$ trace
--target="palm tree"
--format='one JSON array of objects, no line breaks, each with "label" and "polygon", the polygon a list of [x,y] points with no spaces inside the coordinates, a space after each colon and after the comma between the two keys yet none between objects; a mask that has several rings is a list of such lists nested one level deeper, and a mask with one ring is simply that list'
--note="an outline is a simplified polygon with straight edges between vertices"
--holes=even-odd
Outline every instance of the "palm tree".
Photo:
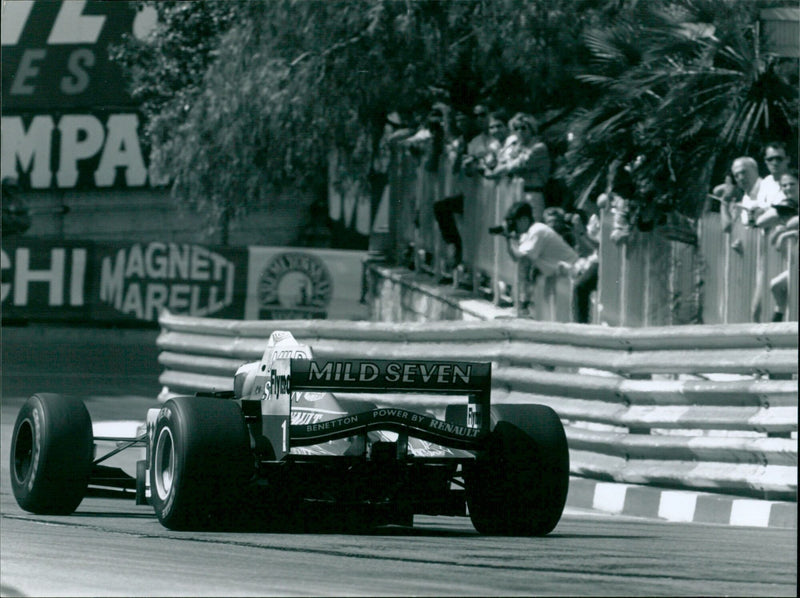
[{"label": "palm tree", "polygon": [[638,191],[633,198],[645,219],[657,219],[672,211],[692,217],[697,215],[713,179],[722,175],[735,155],[757,155],[763,141],[780,138],[796,148],[798,127],[798,90],[778,73],[776,57],[765,53],[755,32],[759,10],[770,3],[741,0],[652,0],[637,3],[607,30],[590,29],[585,35],[585,43],[593,58],[592,69],[578,77],[582,82],[600,92],[598,103],[577,113],[571,125],[579,141],[566,155],[572,184],[583,192],[583,200],[594,198],[606,186],[606,174],[614,161],[626,163],[641,155],[645,160],[635,174]]}]

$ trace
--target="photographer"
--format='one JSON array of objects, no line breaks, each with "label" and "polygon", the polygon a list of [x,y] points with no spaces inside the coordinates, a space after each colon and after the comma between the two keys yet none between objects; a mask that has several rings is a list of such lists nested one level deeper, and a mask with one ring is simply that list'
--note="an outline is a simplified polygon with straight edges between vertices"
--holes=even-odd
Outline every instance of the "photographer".
[{"label": "photographer", "polygon": [[[511,206],[507,213],[503,232],[507,242],[508,253],[514,261],[526,260],[530,265],[529,273],[534,268],[545,276],[554,276],[567,273],[578,258],[577,254],[558,233],[546,224],[534,221],[532,206],[528,202],[520,201]],[[521,311],[527,308],[529,300],[521,299]],[[534,282],[536,277],[528,275],[527,280],[528,284]],[[497,226],[489,231],[497,234]],[[526,289],[525,295],[530,296]]]},{"label": "photographer", "polygon": [[546,276],[557,274],[564,269],[561,263],[571,266],[578,258],[577,254],[558,233],[544,223],[534,221],[532,208],[529,203],[522,201],[512,205],[506,216],[506,230],[507,249],[511,257],[515,262],[525,258]]}]

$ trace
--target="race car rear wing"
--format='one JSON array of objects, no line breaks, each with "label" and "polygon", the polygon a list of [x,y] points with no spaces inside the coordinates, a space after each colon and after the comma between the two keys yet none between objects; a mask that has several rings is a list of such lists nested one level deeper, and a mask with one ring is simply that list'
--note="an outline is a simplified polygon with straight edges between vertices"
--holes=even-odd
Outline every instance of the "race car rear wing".
[{"label": "race car rear wing", "polygon": [[[399,431],[439,444],[456,448],[473,448],[489,433],[490,415],[491,364],[483,362],[430,361],[414,360],[333,360],[279,359],[273,361],[265,399],[262,403],[263,434],[270,439],[278,458],[288,453],[291,446],[305,446],[357,434],[370,429],[383,429]],[[468,397],[464,422],[448,422],[401,408],[380,408],[309,425],[291,425],[291,394],[302,391],[364,393],[392,392],[461,395]]]},{"label": "race car rear wing", "polygon": [[397,391],[444,394],[485,394],[487,403],[491,382],[491,364],[474,362],[408,361],[392,360],[337,360],[325,361],[298,359],[290,359],[290,391],[312,390],[316,391],[381,392]]}]

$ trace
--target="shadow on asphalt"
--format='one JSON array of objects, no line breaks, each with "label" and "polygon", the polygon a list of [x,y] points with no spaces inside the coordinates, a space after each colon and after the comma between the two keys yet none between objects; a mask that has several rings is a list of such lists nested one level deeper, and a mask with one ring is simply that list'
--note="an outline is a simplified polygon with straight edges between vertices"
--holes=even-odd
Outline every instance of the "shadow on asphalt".
[{"label": "shadow on asphalt", "polygon": [[70,518],[103,518],[126,519],[155,519],[155,514],[151,512],[134,513],[126,512],[107,512],[79,511],[69,515]]}]

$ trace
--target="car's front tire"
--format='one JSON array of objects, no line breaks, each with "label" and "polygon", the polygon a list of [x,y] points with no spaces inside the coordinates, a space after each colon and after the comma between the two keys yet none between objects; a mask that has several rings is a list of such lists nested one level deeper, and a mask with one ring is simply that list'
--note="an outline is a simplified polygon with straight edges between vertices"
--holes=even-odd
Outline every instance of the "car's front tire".
[{"label": "car's front tire", "polygon": [[12,490],[20,507],[29,512],[51,515],[65,515],[74,512],[86,494],[93,461],[93,442],[91,418],[83,402],[75,398],[51,394],[39,393],[29,398],[20,410],[13,431],[10,455],[10,473]]},{"label": "car's front tire", "polygon": [[250,450],[249,436],[239,404],[228,400],[205,397],[177,397],[166,402],[160,411],[156,423],[154,442],[150,452],[150,478],[151,502],[158,518],[165,527],[176,530],[197,529],[220,526],[243,509],[239,501],[242,491],[253,472],[253,460]]}]

